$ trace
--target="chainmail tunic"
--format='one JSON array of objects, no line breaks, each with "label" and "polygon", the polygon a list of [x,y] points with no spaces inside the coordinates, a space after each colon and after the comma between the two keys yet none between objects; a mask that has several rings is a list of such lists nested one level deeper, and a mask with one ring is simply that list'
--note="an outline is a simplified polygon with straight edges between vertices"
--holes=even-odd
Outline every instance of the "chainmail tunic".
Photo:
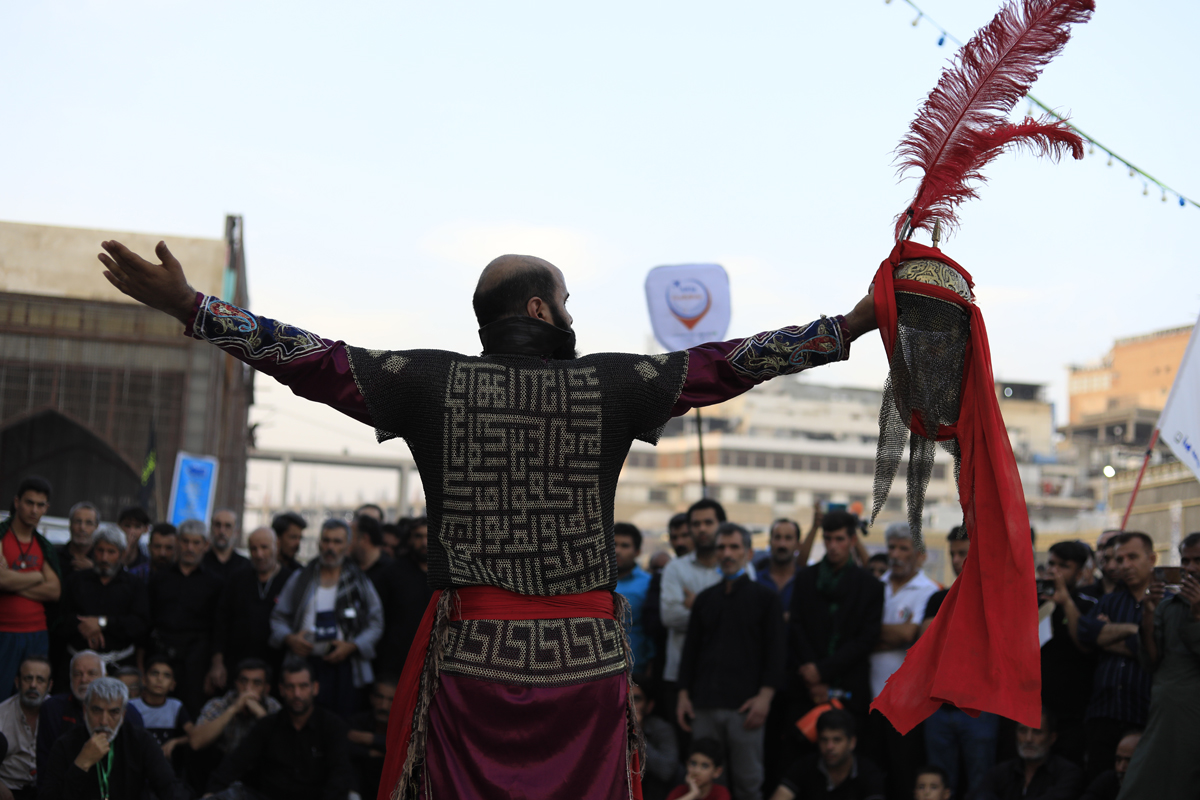
[{"label": "chainmail tunic", "polygon": [[[429,522],[428,579],[435,590],[485,584],[528,595],[550,596],[616,589],[617,575],[612,529],[616,483],[633,438],[656,443],[683,386],[688,364],[685,351],[662,355],[596,354],[562,362],[523,355],[466,356],[438,350],[381,351],[347,347],[354,378],[368,406],[380,441],[401,436],[410,448],[425,487]],[[625,667],[619,623],[612,620],[532,620],[453,622],[444,669],[490,680],[550,685],[576,682],[621,672]]]}]

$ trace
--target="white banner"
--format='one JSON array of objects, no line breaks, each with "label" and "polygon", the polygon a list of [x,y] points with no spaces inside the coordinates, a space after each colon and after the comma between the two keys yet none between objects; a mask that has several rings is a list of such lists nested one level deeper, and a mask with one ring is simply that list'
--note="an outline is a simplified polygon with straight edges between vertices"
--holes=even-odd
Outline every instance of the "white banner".
[{"label": "white banner", "polygon": [[729,280],[725,270],[719,264],[688,264],[656,267],[649,272],[645,284],[648,307],[654,334],[659,343],[669,351],[683,350],[707,342],[724,340],[731,314]]},{"label": "white banner", "polygon": [[1200,345],[1197,340],[1200,336],[1200,321],[1192,333],[1169,396],[1158,423],[1161,439],[1165,441],[1177,458],[1191,469],[1200,480]]}]

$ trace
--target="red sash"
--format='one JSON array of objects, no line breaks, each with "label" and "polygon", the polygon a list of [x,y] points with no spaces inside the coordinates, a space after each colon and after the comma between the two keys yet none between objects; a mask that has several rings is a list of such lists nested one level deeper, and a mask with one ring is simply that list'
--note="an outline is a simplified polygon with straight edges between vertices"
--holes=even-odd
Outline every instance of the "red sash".
[{"label": "red sash", "polygon": [[[514,620],[584,618],[615,619],[612,592],[597,590],[575,595],[551,596],[529,596],[490,586],[472,586],[457,589],[458,607],[451,620],[491,619]],[[391,709],[388,726],[388,742],[378,800],[389,800],[402,774],[410,743],[413,719],[437,609],[442,590],[436,590],[431,598],[412,643],[396,689],[396,699]],[[635,753],[633,765],[634,799],[640,800],[641,796],[638,759]]]}]

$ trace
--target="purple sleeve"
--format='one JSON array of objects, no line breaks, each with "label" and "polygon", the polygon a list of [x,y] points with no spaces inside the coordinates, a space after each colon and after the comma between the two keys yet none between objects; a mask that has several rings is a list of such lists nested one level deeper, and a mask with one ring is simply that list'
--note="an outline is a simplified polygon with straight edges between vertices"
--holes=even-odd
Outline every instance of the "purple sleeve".
[{"label": "purple sleeve", "polygon": [[344,342],[327,340],[300,328],[257,315],[214,297],[198,293],[192,316],[185,325],[185,333],[190,337],[208,341],[257,370],[272,377],[301,397],[325,404],[361,422],[372,424],[366,403],[354,380]]},{"label": "purple sleeve", "polygon": [[694,408],[716,404],[740,395],[754,386],[776,376],[795,373],[817,366],[847,359],[849,355],[850,339],[844,316],[830,318],[823,317],[807,325],[764,332],[745,339],[708,343],[689,349],[688,371],[682,391],[672,410],[672,416],[681,416]]}]

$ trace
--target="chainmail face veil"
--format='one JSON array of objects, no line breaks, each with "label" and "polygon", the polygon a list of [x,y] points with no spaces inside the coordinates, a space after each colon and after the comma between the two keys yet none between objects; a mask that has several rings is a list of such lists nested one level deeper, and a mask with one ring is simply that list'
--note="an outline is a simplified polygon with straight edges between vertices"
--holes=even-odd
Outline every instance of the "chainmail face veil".
[{"label": "chainmail face veil", "polygon": [[[883,508],[908,443],[909,457],[906,477],[908,518],[917,548],[924,549],[921,535],[924,498],[933,469],[936,446],[938,442],[954,457],[956,481],[959,473],[959,450],[955,438],[937,435],[940,428],[954,426],[959,418],[964,361],[970,335],[970,317],[962,305],[911,291],[895,291],[897,316],[894,342],[879,420],[880,430],[877,449],[872,516],[873,521]],[[895,277],[950,288],[968,301],[971,294],[965,280],[939,262],[926,259],[901,263]]]}]

